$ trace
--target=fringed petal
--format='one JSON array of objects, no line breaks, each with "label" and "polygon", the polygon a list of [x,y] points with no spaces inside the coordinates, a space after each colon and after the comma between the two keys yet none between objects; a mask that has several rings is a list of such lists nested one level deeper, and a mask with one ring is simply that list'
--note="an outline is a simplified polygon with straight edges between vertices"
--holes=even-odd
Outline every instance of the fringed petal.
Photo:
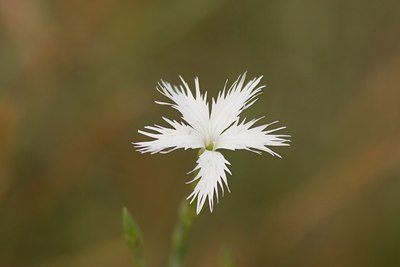
[{"label": "fringed petal", "polygon": [[275,132],[287,127],[281,127],[273,129],[267,129],[271,125],[277,123],[277,121],[269,124],[258,126],[251,128],[259,119],[255,119],[246,123],[244,119],[240,124],[238,120],[219,136],[216,142],[216,149],[226,149],[230,150],[243,149],[252,151],[258,153],[261,151],[267,152],[272,155],[280,157],[280,155],[273,151],[268,147],[273,146],[289,146],[289,135],[272,134]]},{"label": "fringed petal", "polygon": [[157,88],[159,92],[171,100],[174,103],[155,102],[164,105],[170,105],[174,108],[178,110],[182,115],[182,119],[186,121],[190,126],[203,136],[206,136],[209,130],[210,125],[209,120],[210,120],[209,107],[207,101],[207,93],[203,95],[200,92],[200,88],[198,78],[195,79],[195,94],[192,93],[187,83],[181,78],[183,85],[178,86],[174,86],[167,82],[163,81],[160,82]]},{"label": "fringed petal", "polygon": [[236,121],[243,110],[251,106],[256,101],[258,96],[262,93],[262,89],[266,86],[258,86],[259,83],[262,77],[252,79],[245,84],[246,74],[245,72],[243,75],[238,77],[238,78],[232,85],[229,90],[225,93],[225,88],[219,93],[217,98],[212,100],[212,108],[210,117],[212,128],[211,127],[212,138],[216,139],[225,130]]},{"label": "fringed petal", "polygon": [[203,140],[199,133],[189,126],[181,123],[164,118],[164,120],[172,126],[172,128],[168,128],[157,125],[153,126],[149,126],[145,127],[148,131],[143,131],[139,130],[139,133],[145,135],[154,139],[155,140],[150,141],[140,142],[132,143],[138,151],[142,153],[150,153],[152,154],[160,152],[161,153],[167,153],[174,150],[182,148],[186,150],[190,148],[193,149],[197,149],[203,147]]},{"label": "fringed petal", "polygon": [[227,166],[231,164],[224,158],[222,154],[216,151],[211,151],[205,150],[200,156],[197,161],[197,165],[193,171],[197,173],[195,177],[191,182],[198,181],[193,192],[189,195],[187,199],[189,199],[191,204],[197,197],[197,205],[196,210],[197,214],[199,214],[206,200],[208,199],[209,207],[212,213],[214,203],[214,194],[218,202],[219,195],[218,188],[220,188],[222,193],[224,192],[224,186],[229,190],[226,173],[231,174]]}]

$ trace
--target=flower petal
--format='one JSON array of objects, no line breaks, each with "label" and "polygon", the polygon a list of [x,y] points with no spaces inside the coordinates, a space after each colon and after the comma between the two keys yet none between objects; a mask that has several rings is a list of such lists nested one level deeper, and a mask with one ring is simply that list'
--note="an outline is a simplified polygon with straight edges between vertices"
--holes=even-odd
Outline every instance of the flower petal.
[{"label": "flower petal", "polygon": [[212,126],[212,139],[216,139],[222,132],[235,122],[242,111],[252,105],[257,99],[256,97],[263,92],[260,90],[266,86],[258,86],[259,83],[262,77],[252,79],[244,85],[244,83],[246,76],[246,72],[243,75],[238,77],[238,78],[225,95],[225,88],[219,93],[217,99],[212,98],[212,109],[210,118]]},{"label": "flower petal", "polygon": [[269,130],[265,130],[270,126],[278,121],[268,124],[251,128],[259,119],[255,119],[248,122],[244,119],[240,124],[238,119],[234,124],[219,136],[217,140],[215,149],[230,149],[228,150],[244,149],[259,153],[260,151],[264,151],[276,156],[280,157],[280,155],[271,150],[268,146],[289,146],[289,140],[285,138],[291,137],[288,135],[284,135],[270,134],[272,133],[287,127],[281,127]]},{"label": "flower petal", "polygon": [[190,148],[195,149],[203,147],[203,140],[201,136],[191,127],[182,123],[178,123],[177,121],[172,121],[166,118],[162,118],[174,128],[168,128],[157,125],[153,126],[146,126],[145,128],[154,132],[143,131],[139,130],[138,132],[142,134],[155,139],[155,140],[150,141],[133,143],[138,151],[142,153],[149,153],[153,154],[158,152],[165,153],[181,148],[186,149]]},{"label": "flower petal", "polygon": [[214,193],[216,197],[218,203],[218,184],[221,189],[222,193],[224,192],[224,185],[226,186],[229,192],[226,173],[231,174],[227,166],[231,164],[224,158],[222,154],[216,151],[211,151],[205,150],[200,156],[197,162],[197,167],[192,171],[198,171],[194,179],[188,183],[198,180],[194,190],[188,197],[191,204],[197,196],[197,206],[196,210],[197,214],[199,214],[207,198],[212,213],[214,201]]},{"label": "flower petal", "polygon": [[209,127],[209,107],[206,99],[208,94],[202,95],[200,92],[200,90],[198,78],[195,79],[195,95],[193,95],[187,83],[180,77],[183,84],[178,87],[176,86],[172,86],[169,82],[162,81],[157,88],[159,92],[173,101],[173,103],[157,102],[155,103],[169,105],[178,110],[182,114],[182,118],[194,129],[204,136],[208,133]]}]

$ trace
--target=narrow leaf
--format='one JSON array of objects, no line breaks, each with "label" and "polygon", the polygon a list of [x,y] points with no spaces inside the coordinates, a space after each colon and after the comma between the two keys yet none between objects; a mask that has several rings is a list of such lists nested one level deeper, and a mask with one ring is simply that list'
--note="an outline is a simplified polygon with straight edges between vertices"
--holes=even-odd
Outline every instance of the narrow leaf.
[{"label": "narrow leaf", "polygon": [[123,210],[123,228],[125,236],[125,239],[128,245],[131,249],[133,253],[134,260],[138,266],[142,267],[145,266],[144,261],[144,259],[142,251],[142,239],[140,229],[136,223],[126,207],[124,207]]}]

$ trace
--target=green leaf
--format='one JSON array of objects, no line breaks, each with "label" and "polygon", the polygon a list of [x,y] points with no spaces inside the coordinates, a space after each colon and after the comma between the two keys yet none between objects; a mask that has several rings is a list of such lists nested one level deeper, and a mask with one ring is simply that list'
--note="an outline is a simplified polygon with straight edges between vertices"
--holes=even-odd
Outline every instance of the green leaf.
[{"label": "green leaf", "polygon": [[131,249],[133,253],[134,259],[137,264],[137,265],[142,267],[145,266],[144,263],[144,259],[142,251],[142,239],[140,229],[136,223],[126,207],[124,207],[123,210],[123,228],[125,235],[125,239],[128,245]]}]

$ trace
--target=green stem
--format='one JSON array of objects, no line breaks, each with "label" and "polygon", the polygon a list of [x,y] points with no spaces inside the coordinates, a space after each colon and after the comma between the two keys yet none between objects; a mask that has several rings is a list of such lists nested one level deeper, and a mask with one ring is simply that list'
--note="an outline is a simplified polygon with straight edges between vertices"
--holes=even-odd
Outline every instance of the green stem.
[{"label": "green stem", "polygon": [[220,266],[223,267],[235,267],[235,260],[232,251],[229,247],[224,246],[221,251],[220,254]]},{"label": "green stem", "polygon": [[194,220],[196,216],[194,204],[190,205],[186,199],[182,201],[180,206],[179,215],[178,221],[173,233],[172,240],[172,245],[169,262],[169,267],[181,267],[185,258],[187,251],[189,234]]},{"label": "green stem", "polygon": [[[168,267],[181,267],[186,256],[188,244],[188,239],[190,231],[192,227],[193,222],[196,216],[195,207],[195,202],[191,205],[188,200],[184,199],[181,203],[179,210],[179,216],[178,221],[173,232],[172,239],[172,244],[169,261]],[[200,149],[198,152],[198,158],[203,153],[204,149]],[[195,183],[192,183],[193,190],[195,186]],[[197,171],[193,173],[196,175]]]},{"label": "green stem", "polygon": [[134,260],[138,267],[144,267],[145,265],[144,257],[142,251],[136,251],[136,253],[134,255]]}]

